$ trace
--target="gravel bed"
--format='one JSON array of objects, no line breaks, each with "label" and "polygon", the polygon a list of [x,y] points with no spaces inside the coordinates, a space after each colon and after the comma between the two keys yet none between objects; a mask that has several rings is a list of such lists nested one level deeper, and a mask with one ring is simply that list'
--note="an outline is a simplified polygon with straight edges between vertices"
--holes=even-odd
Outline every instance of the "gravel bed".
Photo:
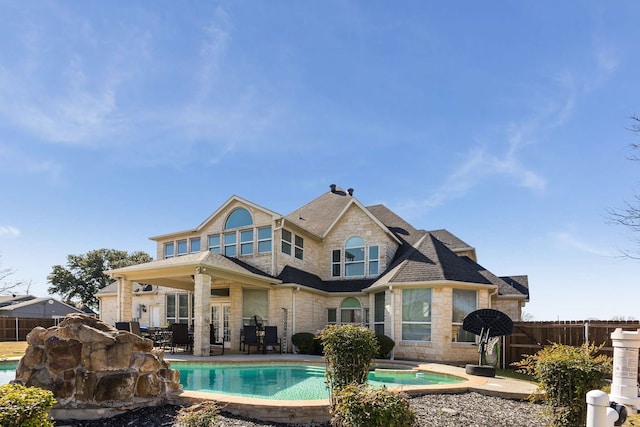
[{"label": "gravel bed", "polygon": [[[425,427],[543,427],[547,425],[542,414],[542,405],[485,396],[477,393],[466,393],[464,394],[435,394],[411,398],[411,407],[417,412],[418,426]],[[175,427],[175,419],[181,407],[173,405],[165,405],[160,407],[139,409],[109,419],[88,421],[56,421],[55,427],[154,427],[158,426]],[[276,427],[293,426],[245,419],[222,413],[219,417],[217,427]],[[330,424],[316,424],[303,427],[326,427]]]}]

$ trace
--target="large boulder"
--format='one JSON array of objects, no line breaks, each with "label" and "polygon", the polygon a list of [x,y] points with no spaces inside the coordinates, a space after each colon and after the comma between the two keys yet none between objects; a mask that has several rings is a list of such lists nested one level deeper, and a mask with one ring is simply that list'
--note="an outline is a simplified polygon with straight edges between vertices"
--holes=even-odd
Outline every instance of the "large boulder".
[{"label": "large boulder", "polygon": [[70,314],[59,325],[46,329],[37,326],[27,336],[28,347],[16,370],[16,383],[51,390],[58,402],[51,411],[53,418],[78,419],[102,418],[143,406],[153,406],[166,403],[176,391],[180,390],[179,372],[171,369],[165,360],[163,351],[154,349],[152,341],[125,331],[118,330],[99,320],[82,314]]}]

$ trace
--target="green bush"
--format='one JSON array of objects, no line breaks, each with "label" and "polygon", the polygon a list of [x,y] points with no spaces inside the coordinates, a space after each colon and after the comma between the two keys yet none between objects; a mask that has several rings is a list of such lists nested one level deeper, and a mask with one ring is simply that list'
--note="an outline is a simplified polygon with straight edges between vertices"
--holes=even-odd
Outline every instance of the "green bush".
[{"label": "green bush", "polygon": [[325,374],[327,379],[332,399],[335,392],[351,383],[360,384],[366,383],[371,362],[379,350],[374,331],[359,325],[329,325],[319,333],[319,337],[322,343],[327,366]]},{"label": "green bush", "polygon": [[574,347],[555,343],[548,347],[544,348],[534,355],[530,355],[521,361],[514,364],[520,372],[530,375],[540,384],[540,388],[546,393],[545,401],[547,406],[547,412],[552,422],[552,426],[559,427],[585,425],[586,421],[586,405],[585,401],[587,392],[604,386],[606,379],[612,372],[611,358],[604,355],[595,355],[600,348],[592,344],[585,344],[579,347]]},{"label": "green bush", "polygon": [[316,352],[317,344],[314,342],[316,338],[314,334],[307,332],[301,332],[293,335],[292,338],[292,342],[297,348],[298,353],[303,354],[319,354]]},{"label": "green bush", "polygon": [[378,354],[375,356],[378,358],[386,359],[390,358],[392,350],[395,346],[395,342],[389,337],[383,334],[376,334],[376,337],[379,348]]},{"label": "green bush", "polygon": [[46,390],[34,387],[25,387],[19,384],[7,384],[0,386],[0,426],[7,427],[53,427],[54,425],[49,417],[48,412],[56,402],[51,391]]},{"label": "green bush", "polygon": [[390,391],[386,387],[374,388],[364,385],[350,384],[337,392],[332,420],[332,424],[336,426],[363,427],[405,427],[414,426],[416,421],[415,412],[410,407],[407,396],[402,393]]},{"label": "green bush", "polygon": [[181,409],[176,420],[177,427],[204,427],[215,426],[218,415],[218,411],[215,402],[207,402],[190,407]]}]

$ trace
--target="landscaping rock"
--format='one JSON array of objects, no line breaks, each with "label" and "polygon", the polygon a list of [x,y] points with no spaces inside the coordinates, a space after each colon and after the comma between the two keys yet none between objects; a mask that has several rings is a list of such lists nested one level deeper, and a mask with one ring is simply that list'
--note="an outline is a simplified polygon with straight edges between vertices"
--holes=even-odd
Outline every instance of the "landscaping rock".
[{"label": "landscaping rock", "polygon": [[27,336],[28,347],[16,370],[16,383],[44,388],[53,392],[57,403],[50,412],[55,419],[58,413],[66,418],[87,419],[112,415],[140,407],[163,405],[169,401],[173,391],[180,390],[179,372],[171,369],[165,360],[163,351],[154,350],[152,341],[127,332],[118,330],[99,320],[82,314],[73,314],[68,316],[57,326],[47,329],[36,327]]}]

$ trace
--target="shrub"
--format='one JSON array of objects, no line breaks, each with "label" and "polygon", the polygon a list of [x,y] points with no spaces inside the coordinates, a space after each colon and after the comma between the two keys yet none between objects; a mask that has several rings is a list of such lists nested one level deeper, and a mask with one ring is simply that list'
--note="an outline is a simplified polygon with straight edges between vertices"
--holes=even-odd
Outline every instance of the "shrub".
[{"label": "shrub", "polygon": [[351,384],[341,389],[336,395],[336,401],[333,413],[332,424],[336,426],[363,427],[407,427],[415,425],[416,417],[415,413],[410,407],[407,396],[402,393],[390,391],[386,387],[374,388],[364,385]]},{"label": "shrub", "polygon": [[292,342],[297,348],[298,353],[303,354],[315,354],[314,349],[316,345],[314,342],[316,338],[314,334],[307,332],[301,332],[293,335],[292,338]]},{"label": "shrub", "polygon": [[395,342],[389,337],[383,334],[376,334],[377,342],[379,346],[379,350],[376,357],[386,359],[390,358],[391,352],[395,346]]},{"label": "shrub", "polygon": [[324,357],[327,363],[325,374],[329,385],[332,402],[334,393],[349,384],[364,384],[367,380],[370,365],[379,348],[373,331],[363,326],[355,325],[330,325],[320,332],[319,337],[321,339],[324,351]]},{"label": "shrub", "polygon": [[218,411],[215,402],[208,402],[181,409],[177,418],[176,421],[177,426],[182,427],[204,427],[215,426],[218,414]]},{"label": "shrub", "polygon": [[53,427],[54,425],[49,417],[48,412],[56,402],[51,391],[46,390],[34,387],[25,387],[19,384],[7,384],[0,386],[0,425],[4,427]]},{"label": "shrub", "polygon": [[586,405],[585,401],[587,392],[594,389],[600,389],[605,383],[606,378],[612,373],[611,358],[604,355],[594,356],[600,348],[592,344],[585,344],[579,347],[574,347],[555,343],[548,347],[544,348],[534,355],[530,355],[515,364],[519,371],[533,376],[536,381],[540,383],[540,387],[546,394],[547,413],[551,419],[553,426],[559,427],[585,425],[586,421]]}]

